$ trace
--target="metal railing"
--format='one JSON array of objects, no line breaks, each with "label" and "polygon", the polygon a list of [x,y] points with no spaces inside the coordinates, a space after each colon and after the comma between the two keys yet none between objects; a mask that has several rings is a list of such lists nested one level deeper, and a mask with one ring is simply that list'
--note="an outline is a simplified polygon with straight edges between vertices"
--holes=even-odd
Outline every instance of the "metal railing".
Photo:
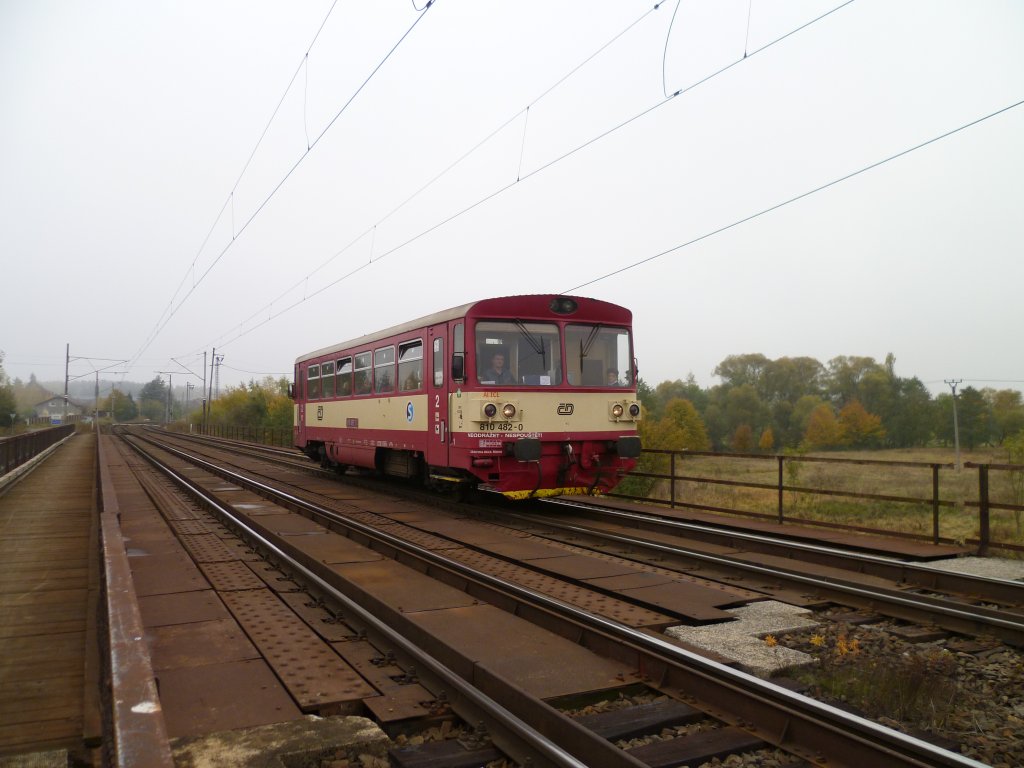
[{"label": "metal railing", "polygon": [[[1024,553],[1024,506],[1019,501],[1024,464],[966,463],[962,472],[951,463],[941,463],[821,457],[801,455],[724,453],[644,449],[641,464],[627,477],[640,478],[641,493],[631,493],[628,481],[611,495],[683,508],[769,519],[780,524],[790,522],[920,539],[934,542],[976,545],[981,555],[992,547]],[[930,513],[930,531],[905,531],[879,522],[896,522],[914,512],[920,529],[922,509]],[[863,478],[876,472],[892,472],[885,485],[898,487],[895,493],[880,492],[885,488],[863,489]],[[800,476],[807,465],[823,466],[814,484],[800,483]],[[821,510],[826,506],[839,511],[836,516],[850,518],[849,522],[822,519]],[[992,521],[993,512],[1011,512],[1014,520],[1001,520],[997,536]],[[976,515],[972,535],[963,535],[964,515]],[[864,518],[883,518],[874,525],[863,522]],[[851,472],[841,472],[843,466],[857,468]]]},{"label": "metal railing", "polygon": [[18,435],[0,440],[0,476],[6,475],[74,432],[76,427],[72,424],[68,424]]},{"label": "metal railing", "polygon": [[219,425],[211,425],[205,430],[208,436],[259,443],[261,444],[282,447],[293,447],[293,431],[291,427],[281,428],[237,426]]}]

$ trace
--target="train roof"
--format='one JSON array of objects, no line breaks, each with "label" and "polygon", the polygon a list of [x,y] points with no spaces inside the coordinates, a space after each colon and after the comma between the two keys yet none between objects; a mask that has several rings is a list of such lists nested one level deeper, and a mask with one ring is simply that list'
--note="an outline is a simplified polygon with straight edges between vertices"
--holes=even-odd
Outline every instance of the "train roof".
[{"label": "train roof", "polygon": [[601,300],[557,294],[536,294],[482,299],[445,310],[385,329],[310,352],[296,358],[296,364],[312,359],[371,344],[376,341],[442,323],[472,314],[489,314],[493,312],[497,317],[512,317],[516,311],[528,316],[558,316],[549,309],[553,299],[570,299],[576,301],[581,307],[592,311],[597,310],[608,322],[630,324],[632,317],[631,312],[626,308]]}]

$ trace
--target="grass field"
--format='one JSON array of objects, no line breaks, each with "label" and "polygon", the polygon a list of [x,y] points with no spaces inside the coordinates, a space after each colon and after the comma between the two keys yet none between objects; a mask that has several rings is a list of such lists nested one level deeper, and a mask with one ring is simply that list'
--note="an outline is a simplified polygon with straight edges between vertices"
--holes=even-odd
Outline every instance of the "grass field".
[{"label": "grass field", "polygon": [[[817,521],[927,537],[933,536],[933,465],[938,465],[939,535],[942,539],[961,542],[979,539],[979,468],[971,466],[955,471],[953,449],[926,449],[830,452],[785,457],[782,465],[783,513],[786,521]],[[678,454],[675,465],[675,501],[684,503],[778,517],[779,466],[776,457],[756,458]],[[990,510],[990,535],[993,546],[1001,544],[1024,546],[1024,512],[994,509]],[[1024,468],[1016,470],[990,468],[988,474],[990,504],[1019,504]],[[1007,451],[987,449],[961,453],[963,464],[1007,464]],[[672,491],[669,480],[657,480],[648,497],[669,501]],[[669,459],[663,456],[655,473],[669,474]],[[767,485],[769,489],[720,484],[724,481]],[[896,465],[857,462],[901,462]],[[856,494],[890,498],[857,498]],[[812,458],[825,458],[828,462],[815,462]]]}]

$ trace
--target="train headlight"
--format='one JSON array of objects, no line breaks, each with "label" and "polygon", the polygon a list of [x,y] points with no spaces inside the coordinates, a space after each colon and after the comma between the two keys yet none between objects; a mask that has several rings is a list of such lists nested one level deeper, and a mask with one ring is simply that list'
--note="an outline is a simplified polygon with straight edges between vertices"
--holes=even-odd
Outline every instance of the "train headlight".
[{"label": "train headlight", "polygon": [[639,417],[641,409],[639,404],[634,402],[629,407],[629,413],[631,417],[635,419]]},{"label": "train headlight", "polygon": [[515,405],[511,403],[505,403],[502,409],[502,412],[505,419],[511,419],[515,417],[517,409]]},{"label": "train headlight", "polygon": [[486,403],[483,407],[483,413],[485,417],[489,419],[494,418],[497,412],[497,406],[493,403]]},{"label": "train headlight", "polygon": [[613,417],[617,419],[622,417],[624,410],[624,406],[620,403],[614,403],[611,408],[611,413]]}]

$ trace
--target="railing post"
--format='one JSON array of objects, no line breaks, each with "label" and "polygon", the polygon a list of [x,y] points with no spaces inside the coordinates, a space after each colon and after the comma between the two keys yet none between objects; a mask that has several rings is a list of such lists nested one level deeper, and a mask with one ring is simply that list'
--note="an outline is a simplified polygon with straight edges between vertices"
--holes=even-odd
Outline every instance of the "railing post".
[{"label": "railing post", "polygon": [[940,539],[939,518],[939,474],[940,464],[932,464],[932,504],[933,526],[933,543],[937,545]]},{"label": "railing post", "polygon": [[778,481],[778,521],[780,525],[784,523],[784,485],[783,481],[784,473],[784,455],[778,453],[777,457],[778,467],[777,475]]},{"label": "railing post", "polygon": [[979,524],[980,530],[978,556],[987,556],[990,540],[989,489],[989,467],[986,463],[978,466],[979,474]]},{"label": "railing post", "polygon": [[676,458],[676,454],[674,450],[670,455],[670,473],[671,477],[670,482],[670,508],[675,508],[675,492]]}]

